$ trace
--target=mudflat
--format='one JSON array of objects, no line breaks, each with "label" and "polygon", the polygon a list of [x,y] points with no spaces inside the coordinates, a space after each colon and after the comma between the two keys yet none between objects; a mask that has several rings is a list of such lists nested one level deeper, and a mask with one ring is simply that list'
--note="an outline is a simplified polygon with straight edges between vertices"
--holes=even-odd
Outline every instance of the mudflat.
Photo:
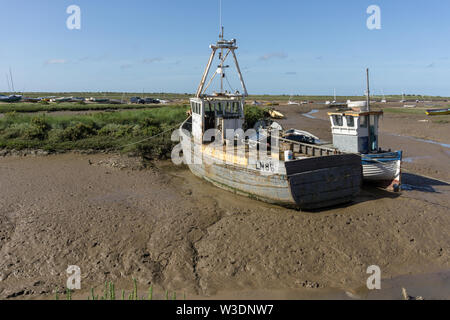
[{"label": "mudflat", "polygon": [[[449,149],[441,145],[415,140],[410,132],[397,132],[389,127],[395,116],[385,115],[387,125],[382,127],[382,145],[394,149],[403,149],[411,160],[405,163],[404,183],[410,188],[399,194],[393,194],[367,186],[351,204],[316,212],[301,212],[267,204],[223,191],[195,177],[183,166],[178,167],[168,162],[143,162],[139,159],[110,154],[88,155],[74,154],[0,158],[0,298],[37,299],[53,299],[55,290],[63,291],[68,276],[66,270],[69,265],[80,266],[82,290],[75,293],[75,298],[86,299],[92,287],[100,291],[106,281],[113,281],[117,289],[131,290],[133,277],[143,291],[151,285],[161,294],[166,290],[186,294],[187,298],[327,298],[366,297],[367,266],[377,265],[381,268],[383,283],[392,290],[372,297],[394,297],[398,286],[412,286],[414,295],[423,295],[427,298],[450,298],[448,281],[450,266],[450,185],[444,181],[450,178]],[[314,120],[302,116],[301,110],[283,110],[290,115],[283,125],[304,129],[328,139],[329,127],[322,109]],[[435,124],[424,135],[445,142],[449,128],[444,126],[441,140],[435,137]],[[425,288],[425,279],[434,279],[437,289]]]}]

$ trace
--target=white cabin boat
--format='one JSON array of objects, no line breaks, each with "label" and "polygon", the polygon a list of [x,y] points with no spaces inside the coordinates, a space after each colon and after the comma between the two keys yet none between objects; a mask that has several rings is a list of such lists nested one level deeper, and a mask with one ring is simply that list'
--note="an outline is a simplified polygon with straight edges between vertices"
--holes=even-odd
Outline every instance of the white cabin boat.
[{"label": "white cabin boat", "polygon": [[379,118],[383,115],[383,111],[359,111],[348,109],[350,110],[333,112],[328,113],[331,122],[334,147],[343,152],[352,153],[361,155],[363,171],[363,177],[365,181],[371,182],[392,191],[398,191],[401,186],[401,171],[402,151],[383,151],[379,146],[379,139],[378,130]]}]

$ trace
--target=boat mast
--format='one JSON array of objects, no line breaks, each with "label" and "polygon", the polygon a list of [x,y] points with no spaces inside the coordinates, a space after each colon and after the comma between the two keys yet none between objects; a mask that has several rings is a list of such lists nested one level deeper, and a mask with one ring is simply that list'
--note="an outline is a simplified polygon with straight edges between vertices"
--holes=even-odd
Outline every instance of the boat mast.
[{"label": "boat mast", "polygon": [[9,68],[10,73],[11,85],[11,87],[14,94],[15,91],[14,84],[12,74],[11,68]]},{"label": "boat mast", "polygon": [[[220,0],[219,18],[220,20],[220,32],[219,39],[215,45],[209,45],[212,50],[208,63],[205,69],[200,83],[197,90],[196,95],[197,98],[201,98],[212,82],[217,75],[221,76],[220,83],[220,94],[225,94],[224,89],[223,80],[226,76],[224,70],[225,68],[229,68],[229,66],[224,64],[229,54],[231,53],[233,57],[238,75],[244,92],[242,96],[247,98],[248,94],[247,89],[241,72],[235,51],[238,47],[236,45],[236,40],[232,39],[229,41],[224,39],[224,28],[222,25],[222,1]],[[215,55],[219,49],[219,57],[220,63],[216,71],[209,81],[207,85],[205,86]]]},{"label": "boat mast", "polygon": [[[212,51],[207,64],[201,80],[197,90],[196,97],[199,98],[203,95],[210,85],[216,76],[219,74],[221,78],[221,93],[224,94],[223,87],[223,78],[225,77],[224,68],[230,68],[224,65],[225,61],[230,53],[232,54],[238,75],[241,82],[242,88],[244,91],[243,97],[247,97],[248,95],[244,80],[235,51],[237,48],[235,39],[231,39],[231,41],[225,40],[223,36],[224,32],[222,26],[222,31],[220,36],[220,40],[214,45],[209,45]],[[212,64],[217,51],[220,50],[219,55],[220,63],[217,70],[211,78],[206,86],[205,85]],[[223,54],[225,49],[227,52]]]},{"label": "boat mast", "polygon": [[11,88],[8,74],[7,73],[5,74],[8,88],[8,92],[11,92]]},{"label": "boat mast", "polygon": [[370,113],[370,91],[369,74],[369,70],[367,67],[366,71],[367,85],[367,95],[366,99],[367,103],[367,108]]},{"label": "boat mast", "polygon": [[367,110],[369,113],[367,114],[368,134],[368,152],[370,153],[372,150],[372,137],[371,132],[370,105],[370,99],[369,74],[369,70],[367,67],[366,71],[367,89],[367,95],[366,99],[367,103]]}]

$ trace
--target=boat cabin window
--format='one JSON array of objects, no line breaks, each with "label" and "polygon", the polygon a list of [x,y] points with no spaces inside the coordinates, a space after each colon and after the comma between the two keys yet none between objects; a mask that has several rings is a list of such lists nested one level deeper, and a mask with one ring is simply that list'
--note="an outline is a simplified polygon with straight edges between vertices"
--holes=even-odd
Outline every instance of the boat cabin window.
[{"label": "boat cabin window", "polygon": [[233,102],[233,111],[234,113],[238,113],[240,112],[239,103],[240,102]]},{"label": "boat cabin window", "polygon": [[204,105],[205,112],[215,111],[213,110],[215,109],[211,109],[211,104],[209,102],[205,102]]},{"label": "boat cabin window", "polygon": [[191,103],[191,108],[193,113],[197,114],[201,114],[201,105],[200,103],[192,102]]},{"label": "boat cabin window", "polygon": [[360,119],[360,127],[363,128],[367,128],[367,116],[361,116]]},{"label": "boat cabin window", "polygon": [[343,126],[343,117],[340,115],[333,115],[333,124],[336,126]]},{"label": "boat cabin window", "polygon": [[353,116],[346,116],[346,120],[348,128],[349,127],[354,127],[355,123],[354,118]]}]

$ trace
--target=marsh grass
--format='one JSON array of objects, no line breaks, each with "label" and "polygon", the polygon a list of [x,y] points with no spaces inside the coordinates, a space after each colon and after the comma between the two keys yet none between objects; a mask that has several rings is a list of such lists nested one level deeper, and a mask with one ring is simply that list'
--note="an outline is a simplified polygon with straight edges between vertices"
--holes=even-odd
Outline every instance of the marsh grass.
[{"label": "marsh grass", "polygon": [[425,116],[426,116],[426,113],[425,113],[427,109],[423,108],[382,108],[383,112],[387,113],[400,114],[421,114]]},{"label": "marsh grass", "polygon": [[[86,115],[61,115],[55,116],[42,114],[36,115],[23,114],[15,112],[10,112],[0,119],[0,149],[18,150],[29,149],[40,149],[52,152],[62,152],[74,150],[117,151],[128,153],[135,153],[153,159],[164,159],[169,157],[174,145],[170,138],[174,128],[186,119],[187,106],[166,106],[147,110],[131,110],[116,112],[103,112]],[[254,106],[245,106],[245,113],[246,121],[244,125],[246,129],[252,128],[257,121],[268,117],[268,109]],[[156,136],[164,132],[164,135]]]},{"label": "marsh grass", "polygon": [[[104,287],[102,296],[96,295],[94,288],[91,288],[90,293],[86,300],[93,301],[116,301],[116,296],[115,283],[106,281]],[[122,289],[121,292],[121,300],[123,301],[127,300],[132,301],[136,301],[140,300],[147,301],[151,301],[154,299],[153,292],[153,284],[149,287],[147,296],[142,296],[139,300],[138,293],[138,287],[137,280],[133,277],[133,288],[131,292],[127,295],[126,291]],[[73,293],[70,289],[66,289],[66,300],[72,300],[72,293]],[[170,298],[174,301],[177,300],[177,293],[173,292]],[[169,292],[167,289],[165,292],[165,300],[169,300]],[[60,292],[56,291],[55,296],[55,300],[59,300],[59,293]],[[183,293],[183,300],[186,300],[186,293]]]},{"label": "marsh grass", "polygon": [[154,105],[132,104],[95,104],[82,102],[72,103],[50,103],[46,101],[42,101],[38,103],[22,103],[0,104],[0,113],[6,113],[10,112],[25,113],[50,112],[73,111],[104,111],[109,110],[145,109],[149,109],[161,108],[169,105]]},{"label": "marsh grass", "polygon": [[173,146],[170,131],[165,135],[137,144],[133,144],[161,133],[181,123],[186,117],[187,107],[182,106],[168,107],[147,110],[132,110],[117,112],[104,112],[87,115],[63,115],[59,116],[37,115],[25,115],[14,112],[8,113],[0,120],[0,149],[41,149],[49,151],[57,151],[61,152],[73,150],[104,150],[130,152],[149,155],[153,158],[163,158],[169,156]]}]

